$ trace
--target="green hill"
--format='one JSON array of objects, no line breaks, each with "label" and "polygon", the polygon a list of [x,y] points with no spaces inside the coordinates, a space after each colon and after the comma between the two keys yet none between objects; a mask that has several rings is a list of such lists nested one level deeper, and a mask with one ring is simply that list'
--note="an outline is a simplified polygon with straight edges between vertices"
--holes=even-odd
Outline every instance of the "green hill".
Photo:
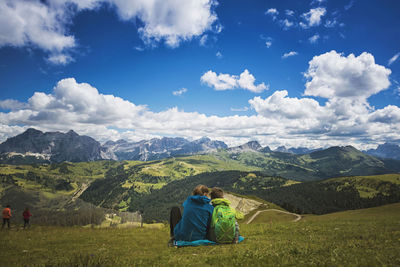
[{"label": "green hill", "polygon": [[287,187],[274,188],[267,190],[258,190],[253,193],[261,198],[274,203],[292,212],[305,214],[303,213],[322,214],[345,210],[372,207],[400,201],[400,174],[386,174],[388,175],[365,176],[345,177],[330,179],[319,181],[306,182],[292,185]]},{"label": "green hill", "polygon": [[222,151],[215,154],[215,157],[228,161],[235,161],[248,166],[253,166],[261,168],[264,172],[271,176],[278,176],[300,181],[319,180],[334,177],[354,175],[370,175],[400,172],[400,162],[398,161],[379,159],[375,157],[365,154],[351,146],[344,147],[332,147],[324,150],[313,152],[309,154],[299,155],[287,153],[275,152],[265,152],[267,153],[254,152],[230,153],[226,151]]}]

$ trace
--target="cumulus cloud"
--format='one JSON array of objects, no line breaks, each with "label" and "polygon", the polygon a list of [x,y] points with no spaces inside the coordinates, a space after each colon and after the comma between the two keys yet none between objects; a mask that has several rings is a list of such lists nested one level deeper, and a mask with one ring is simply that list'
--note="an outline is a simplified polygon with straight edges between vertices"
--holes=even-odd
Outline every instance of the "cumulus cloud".
[{"label": "cumulus cloud", "polygon": [[[36,92],[28,99],[22,102],[10,99],[0,100],[0,140],[21,133],[29,127],[34,127],[44,131],[67,131],[72,128],[79,133],[91,136],[100,141],[123,138],[134,141],[163,136],[179,136],[189,138],[199,138],[203,136],[221,140],[231,145],[238,145],[251,140],[257,140],[263,145],[274,147],[281,145],[294,147],[303,146],[314,148],[323,146],[344,145],[352,144],[359,148],[363,148],[390,140],[400,139],[400,107],[396,105],[389,105],[383,108],[377,109],[368,103],[368,97],[387,88],[390,71],[374,62],[372,54],[364,53],[357,57],[353,55],[346,56],[332,51],[313,58],[309,63],[309,68],[305,73],[307,80],[304,97],[293,97],[285,90],[278,90],[265,97],[256,96],[248,101],[254,115],[243,115],[225,116],[207,115],[196,112],[186,112],[175,107],[158,112],[152,111],[149,107],[135,104],[118,96],[102,94],[98,89],[87,83],[80,83],[72,78],[60,80],[54,87],[52,93]],[[255,86],[251,73],[245,71],[240,75],[216,74],[209,70],[215,79],[226,87],[239,87],[239,79],[243,87]],[[246,111],[246,108],[231,108],[231,111]],[[327,101],[319,101],[316,97],[324,97]]]},{"label": "cumulus cloud", "polygon": [[389,59],[388,64],[389,66],[395,62],[399,57],[400,56],[400,52],[396,54],[391,58]]},{"label": "cumulus cloud", "polygon": [[344,97],[354,99],[366,99],[372,95],[388,88],[390,84],[389,77],[391,70],[387,69],[383,66],[376,64],[373,55],[365,52],[357,57],[352,54],[345,56],[333,50],[333,51],[314,57],[309,63],[309,67],[306,73],[304,74],[307,79],[305,95],[312,96],[317,96],[327,98],[339,98]]},{"label": "cumulus cloud", "polygon": [[216,90],[226,90],[235,89],[239,88],[251,91],[255,93],[259,93],[263,91],[268,89],[268,85],[267,87],[264,82],[257,85],[255,85],[255,78],[246,68],[238,77],[237,75],[223,74],[221,73],[217,75],[216,73],[210,70],[203,74],[201,78],[202,83],[214,88]]},{"label": "cumulus cloud", "polygon": [[[200,36],[206,31],[213,30],[213,26],[217,20],[217,16],[213,10],[218,2],[211,0],[156,0],[152,1],[142,0],[127,1],[119,0],[57,0],[51,1],[31,0],[5,0],[0,2],[0,47],[5,46],[23,47],[28,46],[36,47],[45,51],[49,54],[48,61],[54,64],[66,64],[72,61],[72,57],[67,52],[77,44],[74,36],[69,33],[69,27],[74,16],[84,10],[93,10],[102,5],[108,5],[114,8],[122,21],[134,21],[138,18],[142,23],[138,30],[139,35],[146,44],[151,45],[163,41],[170,47],[177,47],[183,41],[191,40],[193,37]],[[216,33],[222,30],[222,26],[218,25]]]},{"label": "cumulus cloud", "polygon": [[220,59],[224,56],[222,54],[219,50],[216,54],[216,57]]},{"label": "cumulus cloud", "polygon": [[311,118],[323,114],[322,109],[317,101],[313,99],[309,98],[304,98],[300,99],[296,98],[289,98],[286,90],[281,91],[276,91],[270,96],[264,100],[260,97],[256,97],[250,100],[249,101],[250,105],[254,108],[256,112],[264,116],[277,116],[292,119],[308,117]]},{"label": "cumulus cloud", "polygon": [[283,53],[285,54],[281,56],[283,57],[281,58],[285,59],[289,57],[298,55],[299,54],[295,51],[291,51],[287,53]]},{"label": "cumulus cloud", "polygon": [[191,40],[193,37],[202,35],[206,31],[212,29],[212,25],[217,21],[217,16],[212,9],[218,2],[209,0],[156,0],[152,1],[142,0],[131,1],[117,0],[107,0],[111,5],[115,7],[121,19],[127,21],[134,21],[137,17],[143,22],[143,26],[138,28],[138,32],[145,43],[150,44],[164,40],[167,45],[171,47],[178,47],[181,41]]},{"label": "cumulus cloud", "polygon": [[0,47],[5,46],[11,46],[20,47],[32,45],[48,52],[54,57],[56,53],[59,58],[62,57],[65,50],[75,46],[76,42],[74,36],[68,34],[66,28],[70,15],[66,10],[62,9],[54,8],[39,1],[5,0],[0,2]]},{"label": "cumulus cloud", "polygon": [[306,22],[306,24],[303,23],[299,26],[301,26],[304,28],[316,26],[320,25],[322,16],[324,16],[326,13],[326,9],[322,7],[320,7],[316,8],[310,9],[310,11],[306,13],[305,12],[302,16]]},{"label": "cumulus cloud", "polygon": [[175,91],[172,92],[172,94],[176,96],[180,96],[187,92],[187,88],[182,88],[182,89]]},{"label": "cumulus cloud", "polygon": [[266,41],[265,44],[267,48],[270,48],[272,44],[272,42],[270,41]]}]

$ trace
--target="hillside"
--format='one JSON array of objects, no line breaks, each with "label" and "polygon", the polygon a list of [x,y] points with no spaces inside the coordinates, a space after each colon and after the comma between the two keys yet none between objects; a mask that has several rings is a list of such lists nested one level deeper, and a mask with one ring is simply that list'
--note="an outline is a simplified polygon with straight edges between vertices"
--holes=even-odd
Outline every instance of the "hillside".
[{"label": "hillside", "polygon": [[279,176],[291,179],[302,181],[319,180],[334,177],[354,175],[368,175],[400,172],[400,161],[379,159],[369,155],[365,154],[351,146],[344,147],[333,147],[323,150],[301,155],[271,151],[263,153],[254,151],[250,151],[238,153],[229,153],[226,151],[219,152],[214,154],[216,158],[222,159],[228,161],[235,161],[248,166],[253,166],[261,168],[267,174],[273,176]]},{"label": "hillside", "polygon": [[180,157],[158,161],[145,162],[129,161],[109,170],[105,175],[105,179],[99,179],[93,182],[87,190],[82,194],[80,198],[88,202],[105,207],[123,210],[136,210],[141,209],[141,205],[131,204],[135,201],[166,186],[171,182],[204,173],[215,172],[227,170],[242,170],[246,171],[259,170],[257,167],[247,166],[234,161],[228,162],[219,160],[210,155],[198,155],[196,156]]},{"label": "hillside", "polygon": [[389,174],[387,175],[367,176],[345,177],[331,179],[319,181],[307,182],[296,184],[286,187],[274,188],[267,190],[255,190],[254,194],[261,198],[274,203],[292,212],[304,214],[304,213],[321,214],[353,209],[357,209],[377,206],[400,201],[400,174]]},{"label": "hillside", "polygon": [[40,227],[35,225],[28,231],[3,231],[0,244],[0,249],[9,266],[19,266],[28,263],[34,265],[61,266],[197,266],[352,266],[400,266],[399,242],[400,238],[398,223],[400,219],[400,203],[375,208],[342,212],[319,216],[307,216],[298,222],[272,221],[266,218],[265,223],[247,224],[240,223],[240,230],[245,239],[243,243],[236,245],[224,245],[204,247],[190,247],[178,249],[168,248],[166,244],[169,237],[168,228],[158,229],[139,228],[123,229],[96,229],[73,227]]},{"label": "hillside", "polygon": [[[169,215],[169,211],[172,206],[180,206],[191,193],[194,187],[199,184],[203,184],[212,187],[217,186],[222,188],[228,192],[238,193],[244,195],[253,195],[254,191],[258,188],[265,190],[276,187],[287,186],[296,182],[284,178],[264,176],[263,174],[256,172],[228,171],[222,171],[218,172],[207,172],[192,176],[186,177],[186,179],[177,180],[169,183],[160,189],[151,191],[151,194],[146,194],[137,198],[131,197],[130,210],[140,209],[145,211],[144,218],[146,222],[157,221],[166,221]],[[87,201],[85,194],[81,197]]]},{"label": "hillside", "polygon": [[43,214],[41,218],[42,224],[46,221],[50,224],[60,224],[56,217],[69,218],[75,213],[81,215],[89,212],[92,218],[88,218],[79,222],[72,222],[63,221],[67,225],[84,223],[84,221],[93,221],[94,216],[96,221],[101,220],[104,212],[99,208],[84,202],[78,198],[80,194],[91,182],[104,176],[108,169],[121,163],[106,161],[97,161],[95,162],[65,163],[55,164],[33,165],[0,165],[0,202],[2,205],[11,204],[14,211],[17,215],[27,206],[34,210],[36,215]]}]

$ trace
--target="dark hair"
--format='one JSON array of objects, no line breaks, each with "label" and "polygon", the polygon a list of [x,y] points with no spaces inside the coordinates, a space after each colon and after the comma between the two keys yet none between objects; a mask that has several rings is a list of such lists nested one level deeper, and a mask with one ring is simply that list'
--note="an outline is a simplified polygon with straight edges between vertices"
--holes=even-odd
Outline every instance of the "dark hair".
[{"label": "dark hair", "polygon": [[208,187],[203,185],[197,185],[194,189],[192,194],[194,195],[198,195],[202,196],[206,193],[207,195],[210,191]]},{"label": "dark hair", "polygon": [[223,198],[224,194],[224,192],[221,188],[217,187],[213,187],[215,188],[212,188],[210,196],[211,196],[211,199],[219,198]]},{"label": "dark hair", "polygon": [[8,204],[5,206],[8,208],[10,208],[10,205]]},{"label": "dark hair", "polygon": [[28,211],[29,213],[29,207],[25,207],[25,211]]}]

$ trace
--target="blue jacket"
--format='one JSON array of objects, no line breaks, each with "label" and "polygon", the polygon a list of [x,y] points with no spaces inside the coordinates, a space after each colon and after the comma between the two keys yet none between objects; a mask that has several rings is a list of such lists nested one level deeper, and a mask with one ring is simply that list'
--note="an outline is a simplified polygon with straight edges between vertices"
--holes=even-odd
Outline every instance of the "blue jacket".
[{"label": "blue jacket", "polygon": [[183,204],[184,210],[182,218],[179,222],[174,229],[174,236],[175,240],[189,241],[202,240],[206,239],[207,234],[207,230],[210,224],[213,211],[213,207],[210,203],[210,199],[205,196],[194,195],[196,196],[189,196]]}]

